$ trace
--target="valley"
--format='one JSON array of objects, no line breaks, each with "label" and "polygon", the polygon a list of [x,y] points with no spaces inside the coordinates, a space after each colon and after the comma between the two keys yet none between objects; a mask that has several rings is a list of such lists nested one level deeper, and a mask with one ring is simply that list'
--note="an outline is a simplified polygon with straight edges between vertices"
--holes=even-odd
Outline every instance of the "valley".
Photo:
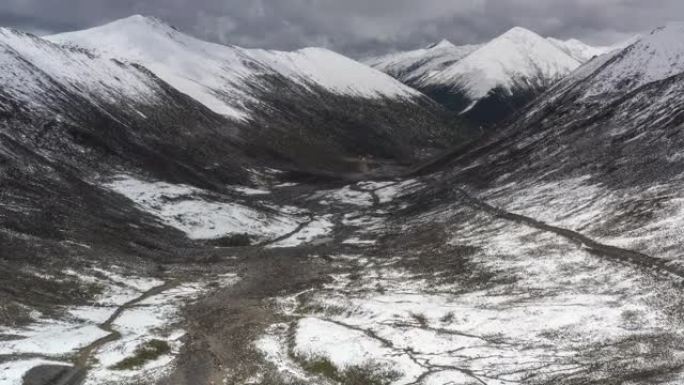
[{"label": "valley", "polygon": [[[91,29],[43,37],[3,28],[0,33],[0,385],[252,384],[257,385],[477,385],[684,384],[684,268],[682,239],[684,150],[684,52],[682,23],[669,24],[622,46],[592,47],[580,42],[545,38],[518,27],[482,45],[456,46],[446,41],[421,49],[368,60],[370,66],[319,47],[288,52],[243,48],[200,41],[155,18],[133,16]],[[464,113],[476,108],[493,121],[475,121]],[[429,92],[447,90],[457,109]],[[509,109],[503,116],[493,112],[503,105]]]},{"label": "valley", "polygon": [[[22,354],[37,354],[50,366],[38,366],[30,371],[25,383],[81,383],[119,383],[123,379],[138,383],[163,378],[164,383],[187,383],[192,378],[204,383],[332,383],[354,381],[369,383],[439,383],[445,378],[459,378],[464,383],[579,383],[623,376],[645,376],[675,383],[684,357],[677,351],[681,273],[669,270],[668,265],[627,249],[606,249],[585,239],[499,210],[454,188],[435,199],[427,186],[434,184],[427,178],[363,183],[320,190],[320,186],[299,184],[260,191],[259,200],[306,204],[287,210],[315,218],[284,239],[255,246],[213,247],[213,259],[190,266],[164,266],[165,276],[139,277],[140,294],[119,306],[98,328],[114,334],[82,334],[83,345],[71,358],[57,349],[54,356],[26,350]],[[162,339],[178,347],[132,371],[112,368],[147,341]],[[154,315],[149,329],[123,321]],[[71,364],[78,370],[54,371],[56,366]],[[25,361],[4,363],[6,368],[25,366]]]}]

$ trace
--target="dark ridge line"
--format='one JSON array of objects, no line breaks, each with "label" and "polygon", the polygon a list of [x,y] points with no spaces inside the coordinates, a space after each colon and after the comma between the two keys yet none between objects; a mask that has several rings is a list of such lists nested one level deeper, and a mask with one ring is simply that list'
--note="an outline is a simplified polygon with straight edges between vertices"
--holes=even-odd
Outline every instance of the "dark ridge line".
[{"label": "dark ridge line", "polygon": [[[680,278],[684,278],[684,269],[670,264],[671,261],[660,258],[650,256],[646,254],[631,250],[604,244],[597,241],[576,231],[547,224],[535,219],[521,215],[509,212],[491,205],[478,198],[474,197],[462,188],[455,187],[454,190],[458,192],[469,205],[493,215],[499,218],[529,226],[544,231],[554,233],[586,248],[590,253],[602,256],[609,259],[632,264],[644,268],[657,269],[668,273]],[[684,281],[680,282],[684,286]]]}]

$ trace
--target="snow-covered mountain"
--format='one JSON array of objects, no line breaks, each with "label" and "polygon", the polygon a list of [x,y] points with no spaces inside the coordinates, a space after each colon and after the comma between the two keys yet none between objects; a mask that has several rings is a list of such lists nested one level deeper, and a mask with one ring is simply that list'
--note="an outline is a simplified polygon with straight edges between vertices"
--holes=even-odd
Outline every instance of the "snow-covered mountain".
[{"label": "snow-covered mountain", "polygon": [[449,109],[462,115],[476,125],[489,125],[497,123],[521,108],[542,91],[578,67],[593,50],[576,42],[563,42],[545,39],[535,33],[520,27],[515,27],[491,41],[481,45],[457,46],[445,41],[430,48],[388,55],[366,61],[371,65],[418,89]]},{"label": "snow-covered mountain", "polygon": [[[549,89],[520,114],[519,118],[483,144],[484,152],[472,151],[487,159],[486,166],[474,167],[472,174],[480,184],[484,180],[496,180],[499,184],[570,178],[580,175],[589,183],[612,189],[647,188],[656,184],[663,185],[665,190],[681,191],[681,176],[684,172],[684,158],[680,155],[684,146],[684,136],[681,129],[684,121],[684,23],[672,23],[656,29],[622,50],[609,53],[588,62]],[[600,203],[606,207],[619,203]],[[667,193],[662,193],[663,199],[668,200]],[[610,199],[621,199],[619,194]],[[468,164],[456,166],[468,168]]]},{"label": "snow-covered mountain", "polygon": [[625,49],[613,56],[609,62],[594,73],[591,80],[592,84],[586,93],[586,97],[597,96],[606,96],[612,94],[622,95],[649,83],[663,79],[684,72],[684,23],[671,23],[647,34]]},{"label": "snow-covered mountain", "polygon": [[[541,223],[575,230],[611,245],[630,249],[661,260],[662,265],[682,267],[681,225],[684,217],[682,204],[684,185],[684,23],[673,23],[654,30],[623,50],[605,55],[590,61],[542,94],[512,122],[472,148],[454,154],[451,163],[442,160],[443,171],[452,177],[440,175],[439,179],[451,189],[456,184],[468,184],[478,197],[486,197],[497,210],[505,210],[533,217]],[[647,263],[644,255],[632,262]]]},{"label": "snow-covered mountain", "polygon": [[543,97],[527,113],[528,117],[549,109],[554,109],[560,102],[568,106],[571,102],[574,108],[589,114],[598,106],[605,106],[638,90],[642,87],[661,81],[684,72],[684,44],[681,39],[684,34],[684,23],[671,23],[665,26],[655,29],[648,34],[640,37],[630,45],[621,50],[614,50],[587,63],[548,90]]},{"label": "snow-covered mountain", "polygon": [[343,56],[322,48],[309,48],[291,52],[286,52],[248,49],[205,42],[185,34],[155,18],[137,15],[91,29],[45,37],[53,42],[87,48],[109,57],[142,64],[171,85],[204,104],[215,112],[243,120],[249,116],[247,101],[254,98],[253,90],[259,77],[281,76],[305,86],[317,86],[341,95],[356,96],[368,98],[410,98],[420,96],[417,92],[386,75]]},{"label": "snow-covered mountain", "polygon": [[419,88],[462,114],[469,114],[476,122],[493,123],[510,114],[532,99],[540,92],[578,67],[582,64],[540,36],[528,30],[516,27],[484,45],[459,61],[441,71],[427,75],[416,82]]},{"label": "snow-covered mountain", "polygon": [[[143,67],[99,56],[81,48],[66,48],[32,35],[8,29],[0,29],[0,133],[24,146],[24,151],[34,151],[50,159],[84,172],[93,172],[102,170],[94,159],[109,159],[110,166],[143,167],[147,172],[172,177],[209,181],[213,180],[212,174],[225,182],[246,175],[241,166],[247,161],[241,148],[244,144],[237,136],[238,127],[167,84]],[[164,159],[164,163],[150,160],[155,158]],[[188,150],[195,147],[203,151]]]},{"label": "snow-covered mountain", "polygon": [[467,97],[475,101],[485,97],[494,89],[499,88],[510,91],[520,86],[528,85],[532,87],[548,84],[564,76],[579,66],[579,62],[563,52],[538,35],[528,30],[521,28],[513,28],[444,70],[424,77],[419,83],[426,87],[433,86],[450,86],[455,89],[462,89]]},{"label": "snow-covered mountain", "polygon": [[590,60],[594,57],[605,54],[618,48],[613,46],[591,46],[581,41],[576,39],[562,40],[549,37],[547,40],[570,56],[577,60],[579,63],[584,63]]},{"label": "snow-covered mountain", "polygon": [[189,96],[212,111],[232,121],[229,125],[238,125],[240,136],[253,151],[259,152],[266,148],[276,159],[301,166],[320,168],[354,168],[359,166],[352,159],[368,155],[378,158],[406,161],[444,148],[458,138],[459,132],[450,125],[442,108],[418,91],[375,69],[326,49],[308,48],[292,52],[247,49],[205,42],[185,34],[157,19],[137,15],[95,28],[45,37],[56,44],[88,50],[93,55],[142,66],[172,87]]},{"label": "snow-covered mountain", "polygon": [[399,52],[377,57],[373,57],[365,60],[364,62],[375,68],[388,74],[410,86],[416,80],[442,70],[447,67],[457,62],[480,47],[480,45],[467,45],[457,46],[447,40],[443,40],[425,48],[409,51]]},{"label": "snow-covered mountain", "polygon": [[[508,125],[408,173],[399,155],[421,153],[445,138],[439,107],[414,91],[392,91],[386,82],[356,86],[352,76],[370,82],[369,72],[336,73],[348,60],[317,49],[291,53],[187,46],[172,28],[155,37],[144,27],[132,41],[154,39],[155,55],[122,43],[131,53],[114,55],[96,47],[66,47],[25,33],[0,29],[0,282],[0,384],[73,384],[302,383],[490,384],[683,383],[682,301],[684,204],[684,26],[674,24],[654,31],[626,49],[596,57],[548,88]],[[508,36],[493,47],[484,46],[464,58],[479,57],[483,71],[461,71],[460,79],[495,74],[500,82],[469,111],[530,96],[563,70],[565,52],[531,37]],[[330,168],[328,162],[372,163],[367,154],[387,156],[381,170],[391,177],[358,181],[350,168]],[[464,98],[482,91],[467,83],[458,85]]]},{"label": "snow-covered mountain", "polygon": [[0,47],[1,51],[0,62],[0,83],[7,96],[38,106],[42,99],[57,96],[45,92],[47,84],[58,83],[64,92],[73,92],[92,101],[140,101],[155,102],[154,96],[160,89],[159,82],[145,71],[135,67],[92,55],[84,50],[65,49],[38,37],[10,29],[0,28]]}]

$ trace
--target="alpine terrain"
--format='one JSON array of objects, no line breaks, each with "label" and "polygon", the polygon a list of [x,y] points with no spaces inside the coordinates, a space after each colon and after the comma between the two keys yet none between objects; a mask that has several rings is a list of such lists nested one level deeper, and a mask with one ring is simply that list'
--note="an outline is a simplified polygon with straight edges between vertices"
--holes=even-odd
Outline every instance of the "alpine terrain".
[{"label": "alpine terrain", "polygon": [[423,92],[449,109],[465,117],[474,124],[480,126],[489,126],[500,123],[531,101],[544,90],[592,58],[611,51],[617,47],[593,47],[574,39],[563,41],[551,38],[546,39],[527,29],[516,27],[487,43],[480,45],[455,46],[446,40],[427,49],[392,54],[367,60],[368,64]]},{"label": "alpine terrain", "polygon": [[307,48],[291,52],[244,48],[201,41],[156,18],[132,16],[96,28],[40,37],[5,27],[0,33],[0,385],[217,385],[477,385],[684,384],[684,234],[684,23],[671,23],[638,37],[627,46],[592,47],[575,40],[547,39],[520,27],[481,45],[457,46],[445,41],[420,50],[391,54],[361,62],[323,48]]}]

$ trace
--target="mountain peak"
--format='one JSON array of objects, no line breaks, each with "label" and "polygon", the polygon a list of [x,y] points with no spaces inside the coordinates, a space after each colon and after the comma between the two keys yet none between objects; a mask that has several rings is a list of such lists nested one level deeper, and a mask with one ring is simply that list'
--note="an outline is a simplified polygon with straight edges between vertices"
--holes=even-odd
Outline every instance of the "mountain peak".
[{"label": "mountain peak", "polygon": [[89,29],[88,31],[94,32],[100,32],[108,34],[113,33],[131,35],[135,36],[147,34],[153,32],[166,34],[179,32],[176,28],[155,17],[136,14],[128,17],[112,21],[106,24]]},{"label": "mountain peak", "polygon": [[431,44],[425,48],[429,49],[440,49],[455,48],[456,46],[448,40],[446,39],[442,39],[442,40],[436,43]]},{"label": "mountain peak", "polygon": [[137,25],[160,26],[167,26],[169,25],[157,18],[152,16],[147,16],[139,14],[135,14],[128,17],[116,20],[104,25],[117,25],[115,24],[124,25]]},{"label": "mountain peak", "polygon": [[461,60],[443,70],[422,79],[422,86],[447,85],[453,88],[464,88],[469,98],[477,100],[486,96],[492,90],[497,88],[512,89],[518,84],[527,83],[547,84],[565,75],[578,67],[580,63],[547,40],[533,32],[521,27],[515,27],[477,49]]},{"label": "mountain peak", "polygon": [[650,35],[654,35],[666,33],[680,33],[684,32],[684,22],[670,22],[658,28],[656,28],[650,32]]},{"label": "mountain peak", "polygon": [[537,38],[541,39],[542,37],[535,33],[527,29],[522,27],[517,26],[510,29],[501,35],[500,38]]},{"label": "mountain peak", "polygon": [[679,56],[684,54],[684,42],[681,37],[684,36],[684,22],[672,22],[653,30],[647,35],[644,36],[636,41],[635,46],[645,49],[647,47],[653,50],[653,56],[661,56],[665,55],[672,56]]},{"label": "mountain peak", "polygon": [[[664,45],[671,45],[668,50],[674,50],[672,49],[680,50],[684,49],[684,43],[681,38],[684,34],[684,22],[672,22],[652,30],[649,34],[644,36],[637,40],[637,44],[650,45],[655,45],[659,46]],[[662,48],[669,48],[667,47],[659,47]]]},{"label": "mountain peak", "polygon": [[664,79],[677,74],[684,72],[684,41],[682,37],[684,33],[684,23],[676,22],[655,29],[624,49],[615,54],[615,58],[610,65],[600,69],[599,73],[594,75],[592,86],[586,94],[587,96],[608,95],[622,95],[646,84]]}]

